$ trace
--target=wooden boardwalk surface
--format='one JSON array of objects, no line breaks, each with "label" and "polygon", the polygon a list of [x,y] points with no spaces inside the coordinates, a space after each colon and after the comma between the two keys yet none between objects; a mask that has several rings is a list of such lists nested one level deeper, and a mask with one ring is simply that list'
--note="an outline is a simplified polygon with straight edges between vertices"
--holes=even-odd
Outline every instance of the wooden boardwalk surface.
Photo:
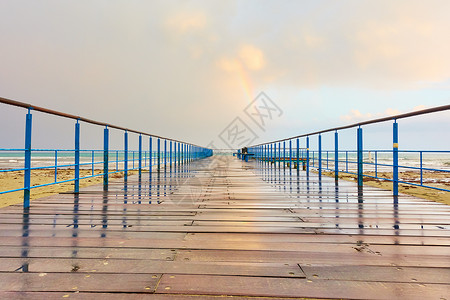
[{"label": "wooden boardwalk surface", "polygon": [[322,177],[321,182],[314,174],[308,179],[303,171],[297,176],[297,170],[274,169],[272,164],[240,161],[232,157],[212,157],[186,166],[179,172],[162,171],[159,177],[154,172],[150,183],[148,174],[130,177],[126,185],[118,181],[111,183],[108,192],[102,192],[102,186],[87,187],[79,194],[61,194],[33,201],[30,211],[24,211],[19,205],[0,209],[0,299],[59,299],[63,298],[112,299],[173,299],[234,298],[302,298],[405,299],[450,299],[450,206],[404,195],[395,200],[388,191],[369,187],[359,190],[353,182],[340,181],[337,186],[332,178]]}]

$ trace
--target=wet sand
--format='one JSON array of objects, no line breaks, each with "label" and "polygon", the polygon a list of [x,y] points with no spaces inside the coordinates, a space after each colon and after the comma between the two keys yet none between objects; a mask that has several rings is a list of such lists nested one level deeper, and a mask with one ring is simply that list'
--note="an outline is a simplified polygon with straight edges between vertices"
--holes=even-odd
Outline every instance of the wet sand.
[{"label": "wet sand", "polygon": [[[400,184],[399,191],[402,193],[450,205],[450,193],[423,187]],[[31,194],[31,200],[60,193],[73,191],[74,181],[32,189]],[[1,190],[11,190],[23,187],[23,171],[16,171],[14,172],[0,173],[0,184]],[[450,189],[450,183],[443,180],[448,179],[448,173],[438,172],[428,172],[423,175],[425,184],[441,188]],[[54,170],[36,170],[32,172],[31,185],[37,185],[54,182]],[[0,195],[0,207],[22,203],[23,199],[23,191],[16,192]],[[388,190],[392,190],[392,183],[388,181],[384,181],[366,177],[363,184]],[[416,172],[403,172],[399,174],[401,179],[415,182],[420,181],[420,174]],[[102,175],[96,177],[80,180],[80,187],[85,187],[96,184],[101,183],[103,179]],[[67,180],[74,178],[74,170],[58,170],[58,181]],[[345,180],[352,181],[356,181],[356,175],[343,173],[340,173],[339,178]],[[392,178],[392,173],[388,172],[379,172],[378,177]],[[93,172],[90,170],[80,170],[80,176],[90,176]],[[110,178],[123,178],[123,173],[110,174]],[[334,172],[322,172],[327,176],[334,176]],[[101,174],[103,170],[95,170],[93,174]],[[374,176],[374,172],[367,172],[364,174]],[[137,173],[137,171],[129,171],[129,174]]]},{"label": "wet sand", "polygon": [[[73,191],[74,187],[74,181],[58,184],[32,189],[30,199],[32,200],[60,193]],[[23,188],[24,182],[23,171],[14,171],[12,172],[0,173],[0,183],[1,191]],[[31,177],[31,182],[32,186],[55,182],[54,174],[54,170],[33,170]],[[10,206],[8,205],[18,204],[23,202],[23,191],[9,193],[0,195],[0,207]],[[74,178],[74,169],[63,169],[58,171],[57,181],[69,180]],[[103,176],[94,177],[80,180],[80,188],[100,183],[103,181]],[[82,169],[79,176],[83,177],[92,175],[92,170],[86,170]],[[109,178],[122,178],[124,173],[114,173],[116,174],[111,174]],[[102,170],[94,170],[94,174],[102,174]],[[129,172],[130,175],[138,172],[134,170]]]},{"label": "wet sand", "polygon": [[[404,184],[399,184],[399,192],[402,193],[450,205],[450,192],[435,190],[430,188],[413,186]],[[448,173],[442,172],[427,172],[423,174],[424,184],[439,188],[450,189],[450,182],[446,182],[449,177]],[[393,190],[393,186],[392,182],[377,179],[368,177],[364,177],[363,181],[365,185],[382,188],[388,190]],[[399,173],[400,180],[409,181],[416,184],[420,184],[420,173],[416,172],[408,171]],[[356,181],[357,176],[352,174],[343,173],[339,173],[339,178],[345,180],[352,181]],[[392,172],[378,172],[378,177],[382,177],[392,179]],[[323,172],[324,175],[334,177],[334,172],[325,171],[327,172]],[[375,172],[365,172],[364,175],[374,176]]]}]

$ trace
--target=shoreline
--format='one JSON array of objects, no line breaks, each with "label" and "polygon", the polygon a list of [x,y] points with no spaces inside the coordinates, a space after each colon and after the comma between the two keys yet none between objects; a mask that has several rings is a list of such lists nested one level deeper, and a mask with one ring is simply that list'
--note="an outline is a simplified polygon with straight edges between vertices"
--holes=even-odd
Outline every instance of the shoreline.
[{"label": "shoreline", "polygon": [[[399,192],[405,194],[432,201],[445,204],[450,206],[450,193],[429,188],[403,184],[399,184]],[[65,192],[73,191],[74,181],[68,182],[32,189],[30,199],[33,200]],[[13,172],[0,173],[0,185],[3,190],[9,190],[23,188],[23,171],[11,171]],[[424,183],[441,188],[449,188],[450,182],[441,182],[440,179],[447,179],[448,175],[442,172],[437,173],[427,172],[423,174]],[[31,181],[32,185],[39,185],[54,182],[54,170],[36,170],[32,172]],[[23,203],[23,191],[9,193],[0,195],[0,208],[16,204]],[[392,190],[392,182],[368,177],[363,178],[364,185],[381,188],[387,190]],[[80,188],[82,188],[101,183],[104,180],[102,176],[80,179]],[[74,178],[74,169],[59,169],[57,177],[58,181],[68,180]],[[420,173],[410,171],[399,173],[399,177],[404,180],[420,181]],[[355,182],[357,175],[339,172],[339,179]],[[92,170],[88,169],[80,169],[80,177],[89,176],[92,174]],[[123,172],[108,175],[112,179],[119,179],[124,177]],[[378,175],[387,178],[392,179],[392,172],[378,172]],[[324,176],[334,177],[334,172],[330,171],[322,171]],[[95,175],[102,174],[102,169],[93,170]],[[129,171],[130,175],[138,174],[138,170],[133,170]],[[366,172],[365,175],[374,176],[374,172]]]},{"label": "shoreline", "polygon": [[[450,192],[441,191],[430,188],[399,183],[399,192],[405,194],[432,201],[445,204],[450,206]],[[427,172],[423,174],[424,183],[431,186],[449,189],[450,187],[450,182],[440,182],[439,179],[446,179],[448,175],[443,172],[434,173],[432,172]],[[369,186],[376,187],[387,190],[393,190],[393,183],[389,181],[367,177],[363,177],[363,184]],[[409,171],[399,173],[399,180],[419,180],[420,185],[420,173]],[[343,180],[355,182],[357,179],[357,175],[344,173],[340,172],[338,177]],[[392,172],[378,172],[378,176],[381,176],[385,178],[392,179]],[[322,174],[329,177],[334,177],[334,172],[330,171],[323,171]],[[374,176],[375,172],[365,172],[364,175]],[[430,179],[437,181],[430,183]]]},{"label": "shoreline", "polygon": [[[31,189],[30,201],[64,192],[73,191],[74,181],[62,183]],[[0,185],[3,190],[11,190],[21,188],[23,188],[24,180],[23,171],[10,171],[12,172],[0,173]],[[50,183],[54,182],[54,170],[34,170],[31,175],[31,182],[32,186]],[[0,208],[16,204],[23,203],[23,190],[0,195]],[[74,169],[58,169],[57,181],[69,180],[74,178]],[[97,176],[92,178],[80,179],[80,188],[82,188],[101,183],[103,180],[103,176]],[[88,169],[80,169],[80,177],[83,177],[92,175],[92,170]],[[119,179],[124,177],[123,172],[108,175],[110,179]],[[94,175],[102,174],[104,170],[96,169],[94,171]],[[130,176],[138,173],[137,169],[128,171]]]}]

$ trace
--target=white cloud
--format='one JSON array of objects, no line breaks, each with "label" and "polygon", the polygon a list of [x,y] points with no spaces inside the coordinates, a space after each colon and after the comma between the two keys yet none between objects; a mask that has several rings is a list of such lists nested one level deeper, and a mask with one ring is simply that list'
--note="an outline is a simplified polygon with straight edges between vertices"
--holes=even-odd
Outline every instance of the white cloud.
[{"label": "white cloud", "polygon": [[379,118],[401,114],[399,110],[391,108],[387,108],[384,112],[372,113],[361,113],[359,110],[355,109],[351,109],[349,113],[345,115],[340,116],[341,121],[344,121],[350,123],[356,122],[365,121],[377,118]]}]

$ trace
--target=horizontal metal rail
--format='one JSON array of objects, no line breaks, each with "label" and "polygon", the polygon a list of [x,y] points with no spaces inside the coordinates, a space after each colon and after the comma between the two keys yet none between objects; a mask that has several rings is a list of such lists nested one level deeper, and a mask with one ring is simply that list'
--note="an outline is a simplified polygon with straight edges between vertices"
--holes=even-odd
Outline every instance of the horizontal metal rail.
[{"label": "horizontal metal rail", "polygon": [[401,119],[416,116],[427,114],[435,112],[439,112],[443,111],[450,110],[450,105],[443,105],[445,106],[440,106],[422,110],[415,111],[407,113],[391,116],[365,121],[343,126],[318,131],[299,135],[291,137],[273,141],[257,144],[249,147],[254,147],[268,144],[292,140],[293,139],[310,136],[317,135],[323,133],[332,132],[361,126],[371,124],[389,121]]},{"label": "horizontal metal rail", "polygon": [[190,143],[160,136],[152,134],[131,129],[111,124],[93,120],[82,117],[53,110],[18,101],[0,97],[0,103],[2,103],[14,106],[33,110],[53,115],[81,121],[92,124],[96,125],[105,126],[116,129],[130,132],[147,136],[152,137],[163,139],[170,141],[177,142],[189,145],[200,147],[200,146]]},{"label": "horizontal metal rail", "polygon": [[[153,167],[157,168],[158,176],[163,168],[165,172],[185,172],[184,168],[189,167],[190,162],[213,155],[213,150],[192,144],[147,133],[89,119],[0,97],[0,103],[11,105],[27,109],[25,124],[25,148],[0,148],[0,159],[8,160],[9,166],[0,170],[1,175],[13,172],[23,172],[15,175],[23,176],[23,188],[16,188],[8,190],[0,190],[0,195],[14,192],[23,191],[23,206],[27,209],[30,205],[30,192],[36,188],[63,183],[74,182],[74,193],[79,193],[80,185],[80,180],[95,177],[103,177],[103,190],[108,191],[109,175],[117,173],[123,173],[124,182],[126,182],[129,170],[138,170],[140,179],[143,170],[148,169],[150,182],[151,180]],[[75,120],[74,149],[32,149],[32,110]],[[80,148],[81,130],[80,121],[105,127],[102,134],[103,144],[103,149],[91,150]],[[124,148],[120,150],[110,149],[110,128],[122,130],[124,138]],[[32,184],[32,172],[38,170],[49,170],[54,172],[54,179],[50,182]],[[129,133],[135,133],[138,137],[138,150],[129,149]],[[58,175],[58,170],[73,170],[74,174],[62,179]],[[143,135],[148,137],[148,151],[143,149]],[[17,166],[18,161],[11,163],[8,159],[16,160],[17,151],[23,168]],[[80,174],[80,170],[90,170],[92,174]],[[38,166],[36,163],[36,159],[42,160]],[[9,155],[1,155],[5,152],[9,152]]]},{"label": "horizontal metal rail", "polygon": [[[393,196],[398,196],[399,183],[429,188],[449,192],[446,181],[441,183],[443,188],[424,184],[424,172],[438,172],[450,175],[450,170],[445,167],[440,169],[429,167],[423,165],[423,155],[432,153],[437,154],[449,154],[450,159],[450,151],[414,150],[399,150],[399,125],[398,120],[411,117],[445,111],[450,110],[450,105],[436,107],[377,119],[314,132],[247,147],[238,150],[236,154],[239,158],[247,160],[251,157],[262,163],[274,162],[272,163],[285,166],[288,162],[290,169],[293,163],[297,165],[297,175],[300,162],[304,163],[304,168],[308,177],[311,167],[316,169],[320,181],[324,170],[333,171],[336,182],[340,172],[356,175],[358,186],[362,188],[364,176],[393,182]],[[363,150],[363,126],[387,121],[393,121],[392,128],[392,150]],[[346,150],[339,149],[339,131],[356,127],[356,149]],[[420,157],[418,166],[401,165],[399,153],[417,153]],[[400,178],[400,169],[409,170],[420,173],[420,185],[413,181],[409,182]],[[322,149],[322,133],[334,132],[334,151]],[[387,172],[392,172],[392,179],[378,176],[378,167],[393,168]],[[378,153],[389,154],[392,158],[390,162],[378,163]],[[364,154],[368,152],[375,152],[375,163],[364,161]],[[310,149],[310,136],[317,136],[317,146],[316,151]],[[306,149],[301,149],[299,145],[302,138],[306,139]],[[365,170],[366,167],[371,168],[373,165],[375,169],[375,176]],[[345,154],[345,160],[340,159],[341,154]],[[339,166],[345,163],[344,171]],[[353,156],[353,160],[349,158],[349,153]],[[330,162],[334,168],[330,169]],[[353,169],[349,171],[349,164]]]}]

